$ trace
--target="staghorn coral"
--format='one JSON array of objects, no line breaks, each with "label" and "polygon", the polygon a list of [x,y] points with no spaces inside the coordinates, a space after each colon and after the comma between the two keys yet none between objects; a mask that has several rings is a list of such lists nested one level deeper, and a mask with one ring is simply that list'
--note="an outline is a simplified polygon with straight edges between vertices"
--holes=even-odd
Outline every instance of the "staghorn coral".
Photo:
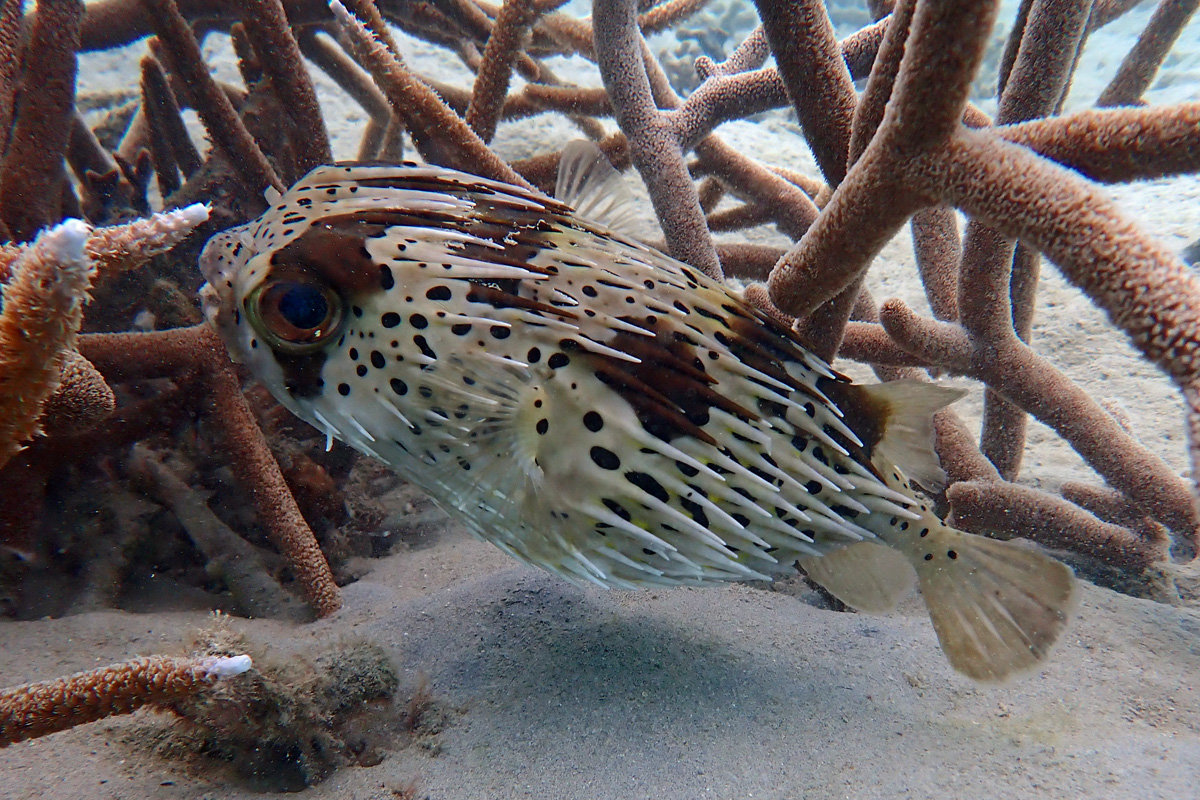
[{"label": "staghorn coral", "polygon": [[24,442],[41,432],[38,424],[43,405],[59,385],[59,378],[80,327],[94,269],[86,255],[87,225],[72,219],[44,233],[17,258],[3,293],[3,312],[0,316],[0,454],[0,466],[8,462]]},{"label": "staghorn coral", "polygon": [[251,660],[247,655],[177,658],[162,656],[144,657],[90,670],[59,679],[22,685],[0,691],[0,747],[121,714],[127,714],[147,705],[166,706],[192,696],[222,679],[240,675],[251,668]]},{"label": "staghorn coral", "polygon": [[[29,59],[45,68],[17,76],[18,58],[0,58],[0,122],[8,139],[0,214],[16,243],[84,208],[114,213],[113,186],[134,186],[152,164],[165,208],[211,202],[210,231],[250,218],[264,207],[263,188],[278,189],[331,152],[301,52],[359,102],[371,121],[361,133],[364,157],[396,153],[405,134],[423,158],[517,183],[552,185],[557,152],[509,163],[487,144],[510,120],[561,113],[598,141],[619,167],[635,166],[648,187],[670,252],[713,274],[769,282],[746,295],[775,318],[794,323],[822,355],[864,362],[886,379],[950,373],[971,376],[990,390],[980,442],[951,411],[938,415],[939,452],[953,482],[943,497],[959,524],[994,535],[1032,538],[1135,576],[1170,556],[1191,557],[1198,535],[1192,487],[1028,344],[1037,298],[1039,253],[1081,287],[1179,387],[1191,406],[1192,453],[1200,459],[1200,386],[1195,359],[1198,287],[1173,254],[1129,223],[1095,185],[1200,171],[1195,143],[1200,103],[1059,112],[1077,52],[1090,34],[1125,11],[1127,2],[1025,2],[997,70],[1002,88],[994,120],[966,101],[995,32],[995,2],[869,3],[875,21],[838,40],[822,2],[760,2],[761,24],[719,64],[707,55],[694,63],[701,82],[686,99],[678,97],[642,36],[679,26],[701,3],[599,1],[594,22],[534,0],[436,2],[277,0],[240,4],[177,0],[103,0],[87,5],[47,1],[30,20]],[[335,577],[286,475],[342,490],[350,473],[300,446],[312,433],[274,432],[301,456],[284,472],[219,343],[203,327],[128,333],[138,311],[158,320],[185,318],[196,279],[186,252],[139,270],[121,258],[116,230],[98,228],[75,261],[98,264],[97,301],[83,319],[78,351],[97,368],[120,402],[103,436],[67,425],[13,460],[11,485],[43,487],[68,448],[109,454],[125,469],[131,443],[183,429],[194,415],[223,451],[275,548],[288,558],[307,598],[322,616],[339,607]],[[54,108],[13,107],[17,78],[65,86],[74,49],[110,48],[154,34],[141,72],[140,109],[109,159],[63,159],[76,111],[60,94],[45,98]],[[38,355],[25,343],[11,349],[41,366],[36,392],[19,389],[25,428],[0,440],[26,441],[39,419],[87,418],[70,403],[98,387],[67,338]],[[821,176],[748,158],[713,133],[722,123],[782,108],[794,110]],[[1108,488],[1064,486],[1060,495],[1018,484],[1026,414],[1045,420],[1097,470]],[[878,305],[861,282],[880,250],[909,223],[933,319],[926,319],[896,300]],[[1195,3],[1167,1],[1099,104],[1136,104]],[[386,25],[453,52],[476,76],[468,88],[420,74]],[[244,86],[214,80],[196,40],[241,23]],[[159,476],[159,499],[195,524],[245,532],[245,519],[213,521],[195,504],[200,491]],[[546,59],[562,54],[596,62],[605,88],[571,86],[546,69]],[[795,243],[788,249],[713,241],[710,232],[773,224]],[[14,287],[40,244],[0,254],[0,270]],[[0,21],[0,53],[14,53],[20,3],[5,3]],[[206,149],[189,139],[180,114],[195,109],[213,146]],[[162,294],[185,302],[146,301],[151,280],[166,281]],[[149,242],[156,233],[126,226],[128,242]],[[109,162],[117,167],[106,183],[86,174]],[[197,463],[206,447],[171,442]],[[49,187],[26,209],[20,189]],[[41,139],[33,123],[52,126],[57,136]],[[962,235],[952,208],[972,218]],[[53,360],[69,356],[76,380]]]}]

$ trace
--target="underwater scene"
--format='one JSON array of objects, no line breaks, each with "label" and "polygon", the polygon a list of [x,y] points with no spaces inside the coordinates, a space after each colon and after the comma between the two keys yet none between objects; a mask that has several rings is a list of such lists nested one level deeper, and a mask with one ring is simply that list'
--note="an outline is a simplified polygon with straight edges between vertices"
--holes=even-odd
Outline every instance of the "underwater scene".
[{"label": "underwater scene", "polygon": [[1200,798],[1200,788],[1200,64],[1200,1],[1177,0],[0,0],[0,798],[196,800],[294,793],[339,800],[989,798]]}]

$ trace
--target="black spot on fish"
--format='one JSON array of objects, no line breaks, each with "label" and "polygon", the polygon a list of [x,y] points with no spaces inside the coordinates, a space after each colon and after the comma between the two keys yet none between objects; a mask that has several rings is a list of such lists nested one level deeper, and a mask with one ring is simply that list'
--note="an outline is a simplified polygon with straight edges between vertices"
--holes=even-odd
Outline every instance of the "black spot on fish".
[{"label": "black spot on fish", "polygon": [[510,328],[503,326],[495,325],[490,328],[490,335],[494,338],[498,340],[506,339],[510,336],[511,332]]},{"label": "black spot on fish", "polygon": [[811,495],[817,495],[821,491],[822,485],[819,481],[811,480],[805,484],[805,488]]},{"label": "black spot on fish", "polygon": [[458,323],[452,325],[451,328],[452,333],[458,336],[466,336],[472,331],[472,325],[467,323]]},{"label": "black spot on fish", "polygon": [[452,294],[448,286],[440,285],[429,288],[426,293],[427,299],[437,301],[451,300]]},{"label": "black spot on fish", "polygon": [[603,428],[604,422],[600,414],[594,411],[588,411],[583,418],[584,425],[590,432],[598,432]]},{"label": "black spot on fish", "polygon": [[401,319],[398,313],[392,312],[386,312],[381,317],[381,324],[386,328],[395,328],[401,323]]},{"label": "black spot on fish", "polygon": [[414,343],[420,350],[422,354],[431,359],[436,359],[436,354],[429,346],[424,336],[418,335],[413,338]]},{"label": "black spot on fish", "polygon": [[616,501],[609,498],[603,498],[602,503],[611,511],[622,519],[628,522],[631,521],[631,516],[627,509]]},{"label": "black spot on fish", "polygon": [[686,498],[680,498],[680,504],[692,517],[697,523],[707,528],[710,524],[706,514],[700,505]]},{"label": "black spot on fish", "polygon": [[409,324],[418,329],[425,329],[428,325],[428,320],[422,314],[412,314],[409,319]]},{"label": "black spot on fish", "polygon": [[537,363],[541,357],[540,349],[536,347],[529,348],[527,355],[527,361],[531,364]]},{"label": "black spot on fish", "polygon": [[670,496],[667,491],[657,480],[647,473],[632,471],[625,473],[624,477],[630,482],[650,495],[663,502],[668,502]]},{"label": "black spot on fish", "polygon": [[389,381],[390,389],[398,395],[402,396],[408,393],[408,386],[404,381],[398,378],[393,378]]},{"label": "black spot on fish", "polygon": [[540,435],[544,435],[548,432],[549,424],[547,419],[543,418],[538,420],[535,426],[536,431]]},{"label": "black spot on fish", "polygon": [[361,364],[356,367],[356,374],[360,377],[365,377],[368,373],[368,369],[366,365]]},{"label": "black spot on fish", "polygon": [[620,468],[620,459],[616,454],[605,448],[598,446],[593,446],[590,450],[590,457],[596,465],[606,470],[616,470]]},{"label": "black spot on fish", "polygon": [[343,397],[347,396],[351,393],[351,389],[349,385],[345,383],[339,383],[337,389],[338,393]]},{"label": "black spot on fish", "polygon": [[547,361],[548,366],[552,369],[558,369],[566,366],[570,363],[570,359],[563,353],[554,353]]},{"label": "black spot on fish", "polygon": [[684,475],[688,477],[694,477],[699,473],[699,469],[693,466],[677,460],[675,463],[678,470]]},{"label": "black spot on fish", "polygon": [[394,276],[390,268],[385,264],[380,266],[380,283],[383,290],[391,290],[395,284]]}]

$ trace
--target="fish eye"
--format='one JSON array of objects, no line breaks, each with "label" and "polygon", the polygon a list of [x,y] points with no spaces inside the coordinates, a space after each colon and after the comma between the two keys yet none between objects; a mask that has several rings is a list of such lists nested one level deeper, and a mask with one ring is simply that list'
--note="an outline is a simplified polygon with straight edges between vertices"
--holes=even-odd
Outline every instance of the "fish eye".
[{"label": "fish eye", "polygon": [[251,322],[271,347],[291,353],[301,353],[321,348],[328,339],[339,332],[344,318],[344,303],[340,295],[322,281],[308,276],[269,279],[253,291],[247,299],[245,306]]}]

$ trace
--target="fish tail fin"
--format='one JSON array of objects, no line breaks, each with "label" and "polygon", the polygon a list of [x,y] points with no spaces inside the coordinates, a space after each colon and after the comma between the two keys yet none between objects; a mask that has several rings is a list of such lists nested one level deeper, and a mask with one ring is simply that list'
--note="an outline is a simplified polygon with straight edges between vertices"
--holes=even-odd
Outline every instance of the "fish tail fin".
[{"label": "fish tail fin", "polygon": [[919,540],[919,549],[913,551],[913,558],[925,602],[945,656],[956,670],[978,681],[997,682],[1036,668],[1046,658],[1066,628],[1077,600],[1072,569],[1029,546],[1013,542],[999,541],[941,526]]}]

